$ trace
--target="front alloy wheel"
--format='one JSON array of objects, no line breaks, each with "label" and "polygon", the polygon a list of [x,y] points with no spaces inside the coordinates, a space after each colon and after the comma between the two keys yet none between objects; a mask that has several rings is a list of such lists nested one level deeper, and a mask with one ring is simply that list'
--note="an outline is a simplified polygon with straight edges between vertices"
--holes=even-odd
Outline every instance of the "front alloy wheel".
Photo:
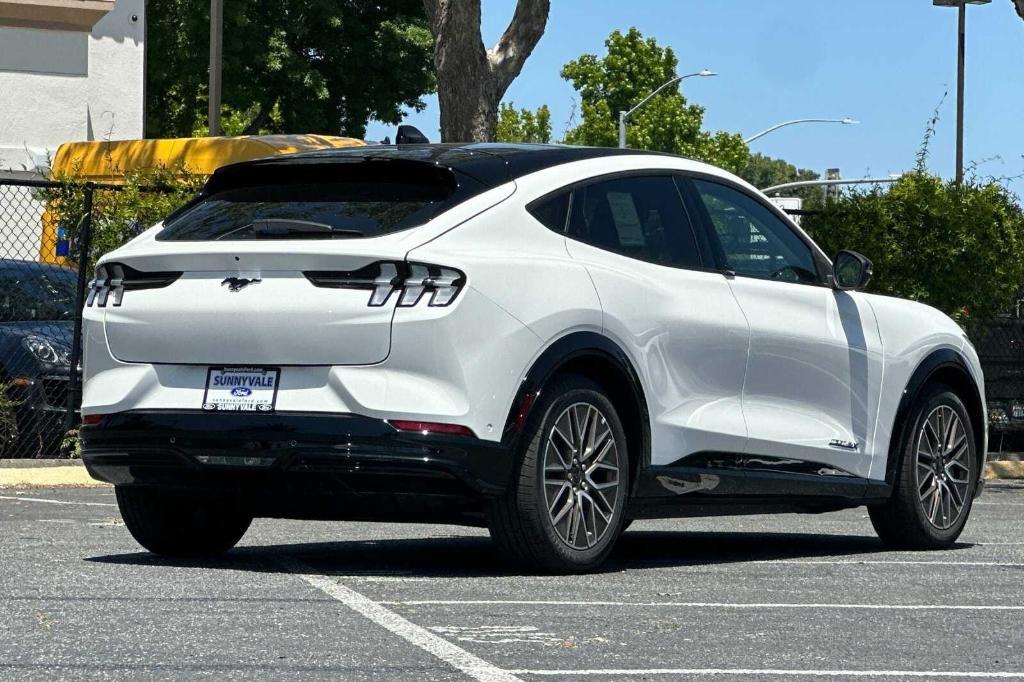
[{"label": "front alloy wheel", "polygon": [[969,451],[967,434],[959,415],[949,405],[940,405],[932,410],[919,429],[917,441],[917,489],[922,510],[931,524],[941,530],[947,530],[953,526],[964,512],[970,491],[970,478]]},{"label": "front alloy wheel", "polygon": [[980,463],[973,428],[964,404],[952,388],[938,383],[926,387],[912,407],[900,447],[892,449],[893,455],[901,458],[897,468],[892,496],[883,504],[869,507],[870,520],[886,546],[899,549],[936,549],[950,547],[959,536],[968,518],[979,474]]}]

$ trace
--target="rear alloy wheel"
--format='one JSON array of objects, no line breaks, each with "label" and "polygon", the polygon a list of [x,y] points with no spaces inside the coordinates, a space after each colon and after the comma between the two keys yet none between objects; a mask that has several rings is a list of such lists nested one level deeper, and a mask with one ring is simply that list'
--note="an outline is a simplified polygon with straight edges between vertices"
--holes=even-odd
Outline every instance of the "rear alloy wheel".
[{"label": "rear alloy wheel", "polygon": [[959,536],[968,518],[978,477],[978,460],[973,429],[965,408],[958,396],[948,386],[936,385],[926,389],[911,413],[911,428],[905,436],[893,494],[887,504],[869,508],[872,523],[881,538],[888,546],[906,549],[935,549],[950,547]]},{"label": "rear alloy wheel", "polygon": [[114,490],[125,525],[138,543],[154,554],[171,557],[208,557],[220,555],[233,547],[243,537],[253,518],[237,510],[229,503],[210,495],[193,494],[185,491],[148,487],[118,487]]},{"label": "rear alloy wheel", "polygon": [[576,403],[566,408],[552,424],[544,446],[544,480],[545,502],[551,524],[559,538],[570,547],[576,549],[588,549],[599,543],[608,531],[615,515],[617,504],[617,489],[620,483],[619,453],[606,416],[594,405],[587,403]]},{"label": "rear alloy wheel", "polygon": [[593,569],[607,557],[621,533],[628,496],[629,462],[624,431],[614,406],[600,387],[585,377],[570,375],[556,380],[544,390],[523,431],[517,473],[504,496],[495,502],[489,512],[489,528],[500,550],[517,562],[531,567],[560,572],[579,572]]}]

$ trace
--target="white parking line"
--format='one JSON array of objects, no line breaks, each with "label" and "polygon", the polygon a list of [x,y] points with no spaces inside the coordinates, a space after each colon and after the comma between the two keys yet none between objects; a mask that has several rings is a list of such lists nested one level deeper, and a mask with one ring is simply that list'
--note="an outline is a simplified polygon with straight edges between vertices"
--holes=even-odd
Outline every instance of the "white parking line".
[{"label": "white parking line", "polygon": [[840,609],[863,610],[910,610],[939,611],[1024,611],[1024,605],[992,605],[872,604],[802,603],[744,603],[722,602],[646,602],[563,600],[405,600],[401,601],[383,601],[378,604],[391,606],[406,605],[410,606],[433,605],[457,606],[462,605],[574,606],[589,607],[637,607],[752,609]]},{"label": "white parking line", "polygon": [[514,670],[509,672],[525,675],[567,677],[582,676],[627,676],[636,677],[648,675],[695,676],[771,676],[794,677],[799,676],[822,677],[883,677],[906,678],[948,678],[1013,679],[1024,679],[1024,672],[941,671],[873,670],[797,670],[769,669],[661,668],[654,669],[530,670],[526,669]]},{"label": "white parking line", "polygon": [[790,559],[777,559],[775,560],[752,560],[744,563],[779,564],[812,565],[916,565],[939,566],[988,567],[1024,567],[1024,563],[1016,562],[957,561],[925,560],[812,560]]},{"label": "white parking line", "polygon": [[116,503],[107,503],[80,501],[70,501],[28,497],[20,496],[10,496],[0,495],[0,499],[5,500],[11,500],[62,505],[102,506],[107,507],[116,507]]},{"label": "white parking line", "polygon": [[349,608],[476,680],[487,682],[513,682],[520,679],[514,675],[483,660],[424,628],[411,622],[374,601],[328,577],[314,573],[312,568],[292,558],[281,558],[277,561],[290,573],[294,574],[321,591],[342,603]]}]

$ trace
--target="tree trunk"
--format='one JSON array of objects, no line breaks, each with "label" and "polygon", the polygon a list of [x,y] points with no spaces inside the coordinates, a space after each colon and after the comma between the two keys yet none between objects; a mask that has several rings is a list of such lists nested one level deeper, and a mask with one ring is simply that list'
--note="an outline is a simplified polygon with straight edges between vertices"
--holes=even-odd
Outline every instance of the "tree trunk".
[{"label": "tree trunk", "polygon": [[440,109],[442,142],[485,142],[495,140],[498,107],[502,97],[544,32],[551,0],[519,0],[512,20],[496,46],[488,50],[484,47],[480,32],[480,0],[424,0],[424,6],[435,41],[434,59]]}]

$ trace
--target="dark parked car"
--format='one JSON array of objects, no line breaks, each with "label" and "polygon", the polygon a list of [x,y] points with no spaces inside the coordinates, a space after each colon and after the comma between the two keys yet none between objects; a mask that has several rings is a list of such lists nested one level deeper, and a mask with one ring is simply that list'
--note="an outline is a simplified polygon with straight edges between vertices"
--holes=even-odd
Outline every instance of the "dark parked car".
[{"label": "dark parked car", "polygon": [[15,431],[6,428],[0,448],[6,457],[40,457],[57,455],[64,432],[67,406],[76,272],[70,269],[31,261],[0,259],[0,383],[14,402]]}]

